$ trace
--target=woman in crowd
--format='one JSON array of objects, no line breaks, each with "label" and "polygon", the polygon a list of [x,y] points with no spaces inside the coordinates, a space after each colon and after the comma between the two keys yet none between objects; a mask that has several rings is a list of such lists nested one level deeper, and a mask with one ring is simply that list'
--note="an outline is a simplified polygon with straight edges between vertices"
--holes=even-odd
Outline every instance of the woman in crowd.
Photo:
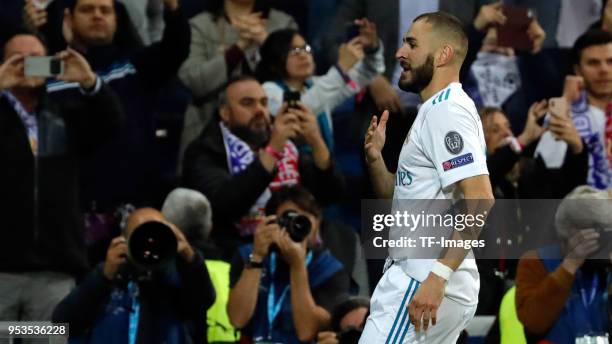
[{"label": "woman in crowd", "polygon": [[298,31],[291,29],[280,30],[270,35],[260,50],[262,59],[257,69],[257,74],[268,96],[268,104],[272,114],[276,114],[284,101],[284,93],[291,91],[300,93],[302,103],[317,115],[321,129],[328,146],[332,147],[332,140],[331,113],[334,108],[357,93],[365,87],[378,75],[384,71],[383,49],[374,24],[365,19],[355,20],[355,26],[358,30],[358,35],[350,40],[339,48],[339,57],[337,63],[323,76],[314,76],[315,64],[310,47]]}]

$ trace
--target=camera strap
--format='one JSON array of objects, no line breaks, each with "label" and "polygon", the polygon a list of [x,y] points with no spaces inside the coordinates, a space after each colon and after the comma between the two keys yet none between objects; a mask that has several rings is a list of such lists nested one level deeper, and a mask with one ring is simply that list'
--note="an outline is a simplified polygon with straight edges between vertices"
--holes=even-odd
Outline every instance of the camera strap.
[{"label": "camera strap", "polygon": [[[275,302],[275,286],[274,279],[277,266],[277,252],[270,252],[270,284],[267,303],[268,309],[268,323],[269,325],[268,338],[271,338],[273,326],[275,320],[279,314],[282,308],[283,303],[290,288],[290,283],[284,288],[277,302]],[[305,265],[309,266],[312,260],[313,256],[313,252],[309,251],[307,255]]]},{"label": "camera strap", "polygon": [[129,344],[136,344],[137,335],[138,331],[139,315],[140,308],[139,299],[139,291],[138,287],[136,283],[131,280],[128,284],[128,293],[132,302],[132,306],[130,311],[129,320],[129,326],[128,330],[129,338]]}]

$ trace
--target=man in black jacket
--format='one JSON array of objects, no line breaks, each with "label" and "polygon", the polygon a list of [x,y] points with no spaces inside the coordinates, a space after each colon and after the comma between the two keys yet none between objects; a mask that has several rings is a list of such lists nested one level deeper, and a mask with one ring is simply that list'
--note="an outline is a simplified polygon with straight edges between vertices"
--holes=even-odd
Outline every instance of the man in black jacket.
[{"label": "man in black jacket", "polygon": [[[88,275],[55,309],[52,320],[56,323],[70,323],[70,336],[75,342],[93,344],[128,343],[161,344],[203,343],[206,311],[215,301],[215,292],[202,256],[192,247],[178,228],[167,221],[159,211],[151,208],[141,208],[130,214],[123,235],[115,237],[108,248],[106,260]],[[153,269],[146,273],[133,269],[125,269],[129,265],[127,256],[132,244],[128,244],[132,237],[140,228],[145,231],[151,228],[151,224],[161,224],[171,229],[176,238],[176,256],[170,264],[162,268]]]},{"label": "man in black jacket", "polygon": [[[299,103],[294,107],[283,106],[272,122],[267,103],[267,97],[260,83],[252,77],[244,76],[229,81],[228,85],[222,95],[219,114],[221,121],[213,121],[203,131],[200,137],[187,148],[185,155],[182,184],[186,187],[200,191],[209,199],[213,210],[213,229],[211,236],[220,251],[220,258],[230,261],[236,247],[253,234],[271,192],[284,186],[302,184],[312,192],[320,203],[339,199],[343,189],[343,178],[334,167],[331,155],[321,135],[316,118],[308,109]],[[299,150],[292,140],[298,138],[305,143]]]},{"label": "man in black jacket", "polygon": [[49,320],[54,306],[70,291],[75,278],[87,271],[82,230],[83,223],[79,214],[78,193],[78,164],[119,127],[121,116],[120,107],[115,95],[93,72],[85,59],[73,49],[58,54],[66,66],[60,79],[78,84],[79,92],[74,98],[57,100],[48,98],[44,89],[45,78],[24,76],[25,57],[42,56],[47,52],[38,37],[26,34],[19,34],[12,37],[4,47],[4,62],[0,67],[0,156],[3,162],[0,171],[0,215],[2,222],[0,246],[0,321],[31,320]]},{"label": "man in black jacket", "polygon": [[[65,7],[63,24],[66,29],[62,32],[62,22],[50,19],[38,29],[53,44],[52,51],[62,49],[67,44],[83,53],[94,69],[120,97],[126,116],[126,122],[119,135],[101,149],[84,168],[83,203],[89,209],[95,206],[97,212],[112,214],[118,205],[128,203],[140,206],[160,203],[168,190],[160,190],[160,173],[163,156],[158,151],[159,142],[156,138],[157,101],[160,89],[172,79],[189,52],[190,40],[190,28],[179,6],[179,0],[164,0],[164,15],[165,27],[162,40],[147,47],[140,45],[123,7],[113,0],[57,0],[49,6],[47,13],[52,16],[55,6]],[[76,92],[74,84],[62,82],[48,84],[48,91],[56,97],[70,96]]]}]

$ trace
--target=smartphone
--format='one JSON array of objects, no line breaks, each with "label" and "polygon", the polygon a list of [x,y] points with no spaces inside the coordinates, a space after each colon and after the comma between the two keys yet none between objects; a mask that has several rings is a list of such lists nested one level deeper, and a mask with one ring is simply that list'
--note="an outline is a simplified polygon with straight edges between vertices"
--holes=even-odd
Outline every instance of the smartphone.
[{"label": "smartphone", "polygon": [[26,77],[55,77],[63,74],[64,68],[64,62],[61,60],[53,56],[30,56],[25,58],[25,66],[24,68]]},{"label": "smartphone", "polygon": [[568,116],[569,112],[569,105],[566,99],[562,97],[557,97],[555,98],[550,98],[548,102],[549,110],[551,113],[562,116]]},{"label": "smartphone", "polygon": [[289,108],[299,108],[298,104],[299,100],[300,102],[301,96],[300,92],[294,91],[285,91],[283,95],[283,103],[287,103]]},{"label": "smartphone", "polygon": [[503,12],[507,18],[506,23],[498,28],[497,33],[497,45],[503,47],[508,47],[520,50],[532,50],[532,43],[527,34],[528,28],[535,16],[533,11],[527,7],[517,6],[511,6],[505,5],[503,8]]},{"label": "smartphone", "polygon": [[352,22],[348,22],[346,25],[346,33],[345,42],[347,42],[360,35],[360,27]]}]

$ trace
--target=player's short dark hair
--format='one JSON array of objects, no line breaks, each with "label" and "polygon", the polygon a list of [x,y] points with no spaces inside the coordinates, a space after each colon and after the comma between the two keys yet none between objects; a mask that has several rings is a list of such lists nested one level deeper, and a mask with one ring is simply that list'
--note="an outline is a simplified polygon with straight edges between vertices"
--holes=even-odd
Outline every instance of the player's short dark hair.
[{"label": "player's short dark hair", "polygon": [[424,20],[430,24],[434,30],[442,32],[440,36],[447,37],[458,45],[460,56],[464,59],[467,53],[468,45],[468,37],[460,20],[455,16],[445,12],[440,11],[436,12],[425,13],[418,16],[413,20],[413,23]]},{"label": "player's short dark hair", "polygon": [[612,43],[612,33],[598,29],[591,29],[580,36],[576,41],[572,49],[572,62],[576,65],[580,64],[581,57],[584,50],[592,46],[603,45],[607,44]]}]

